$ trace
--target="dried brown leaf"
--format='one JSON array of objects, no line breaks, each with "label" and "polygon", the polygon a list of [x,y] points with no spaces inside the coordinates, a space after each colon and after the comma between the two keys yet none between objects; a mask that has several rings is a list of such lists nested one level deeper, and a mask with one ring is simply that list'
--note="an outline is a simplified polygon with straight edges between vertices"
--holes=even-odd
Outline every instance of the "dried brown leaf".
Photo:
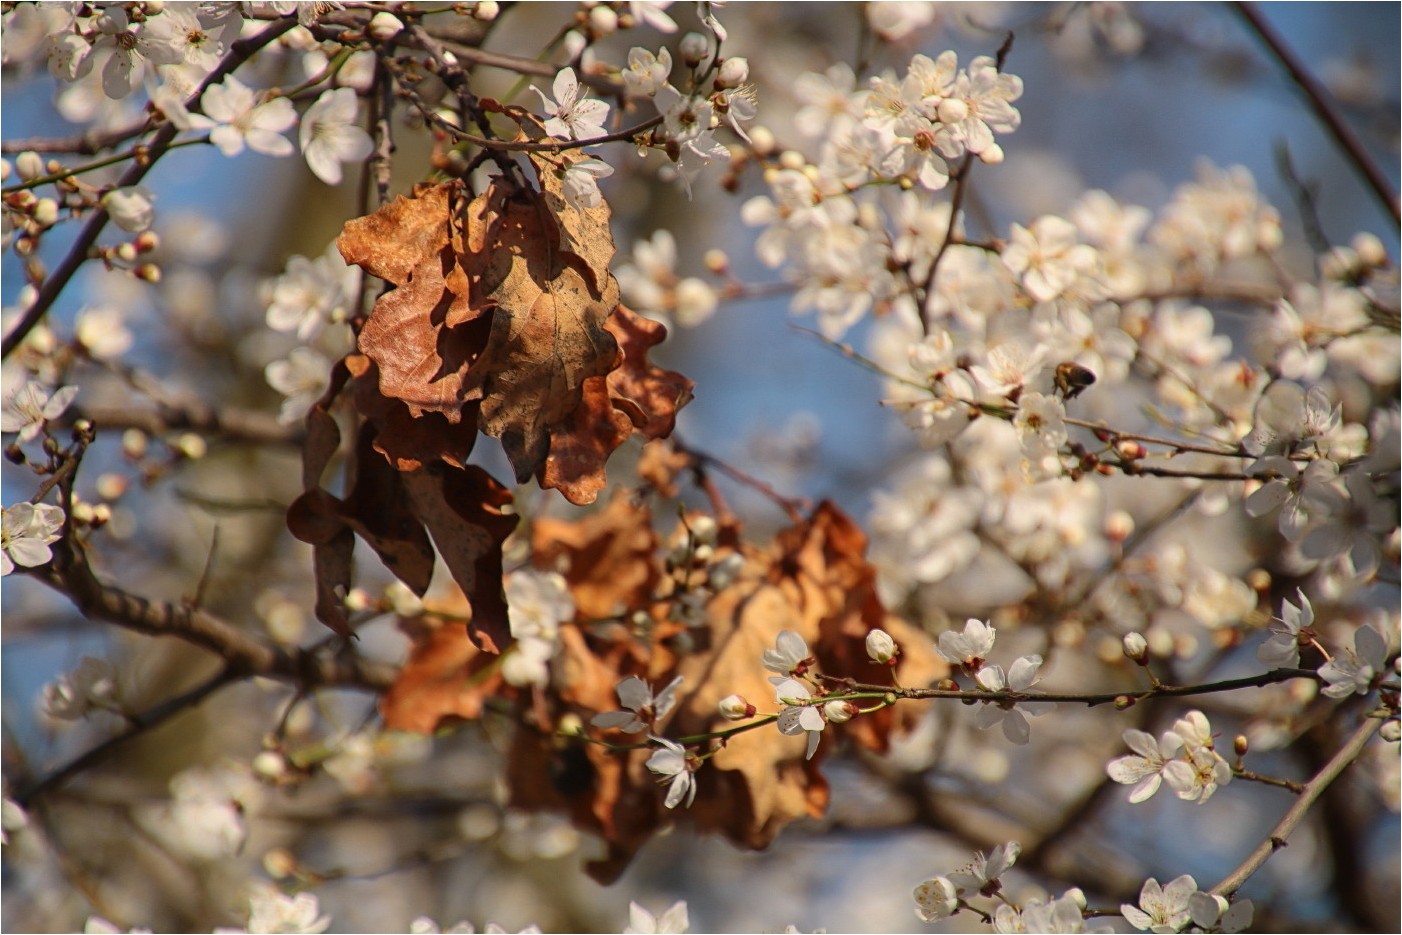
[{"label": "dried brown leaf", "polygon": [[481,468],[474,465],[462,470],[428,468],[402,474],[414,513],[427,528],[454,579],[471,604],[472,613],[467,632],[478,646],[489,653],[499,653],[509,640],[509,627],[502,585],[502,544],[517,524],[517,518],[502,511],[513,500],[510,493]]},{"label": "dried brown leaf", "polygon": [[540,568],[564,567],[562,573],[568,582],[579,616],[585,619],[600,619],[649,605],[662,574],[656,560],[657,539],[651,524],[651,515],[647,508],[634,503],[625,492],[615,494],[606,507],[577,522],[539,518],[532,527],[533,561]]},{"label": "dried brown leaf", "polygon": [[650,364],[647,357],[649,349],[661,343],[666,337],[666,327],[621,305],[605,324],[622,351],[622,360],[619,366],[608,375],[608,387],[615,406],[627,415],[642,435],[650,440],[669,436],[674,428],[677,411],[692,398],[693,382],[677,372],[664,370]]},{"label": "dried brown leaf", "polygon": [[451,424],[462,420],[463,378],[487,338],[489,324],[479,319],[483,310],[472,302],[471,271],[463,265],[466,242],[477,232],[464,231],[464,227],[488,222],[470,210],[461,181],[418,187],[408,196],[400,196],[369,216],[348,220],[337,243],[346,260],[398,287],[381,296],[357,338],[359,349],[378,364],[380,393],[404,402],[414,418],[426,412],[440,412]]},{"label": "dried brown leaf", "polygon": [[[484,301],[495,303],[489,339],[471,369],[464,390],[468,398],[482,398],[480,425],[485,433],[500,438],[519,482],[525,482],[543,465],[549,451],[549,428],[567,420],[580,402],[585,379],[606,374],[615,363],[618,346],[604,324],[618,302],[617,283],[606,270],[591,270],[577,257],[558,250],[559,234],[539,192],[519,190],[504,204],[501,216],[495,220],[489,265],[481,277]],[[595,291],[596,280],[603,283],[603,290]]]},{"label": "dried brown leaf", "polygon": [[496,657],[482,652],[471,640],[462,622],[430,614],[401,623],[412,639],[412,648],[394,683],[378,703],[387,729],[432,733],[453,719],[474,720],[480,716],[486,700],[494,695],[502,684]]},{"label": "dried brown leaf", "polygon": [[463,404],[463,418],[455,425],[439,412],[424,412],[416,419],[401,400],[383,396],[378,390],[378,369],[371,359],[362,355],[353,355],[347,359],[356,378],[353,385],[356,408],[379,429],[373,445],[398,471],[412,471],[440,461],[457,468],[464,468],[477,438],[476,418],[477,402]]},{"label": "dried brown leaf", "polygon": [[540,474],[540,486],[546,489],[558,489],[570,502],[580,505],[592,504],[607,484],[605,465],[610,455],[632,434],[633,426],[628,417],[616,409],[610,399],[604,377],[593,377],[585,381],[580,404],[568,421],[552,430],[549,454]]}]

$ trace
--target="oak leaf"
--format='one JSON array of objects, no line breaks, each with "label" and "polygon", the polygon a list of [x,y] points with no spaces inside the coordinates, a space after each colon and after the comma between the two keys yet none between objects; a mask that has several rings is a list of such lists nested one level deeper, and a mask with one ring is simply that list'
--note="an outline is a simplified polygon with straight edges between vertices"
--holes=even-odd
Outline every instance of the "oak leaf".
[{"label": "oak leaf", "polygon": [[509,625],[502,584],[503,572],[502,544],[517,524],[517,517],[502,510],[513,500],[510,493],[481,468],[473,465],[464,469],[428,468],[402,474],[413,512],[425,526],[454,579],[471,603],[472,612],[467,631],[475,643],[486,652],[500,653],[509,640]]},{"label": "oak leaf", "polygon": [[436,411],[455,424],[462,419],[463,379],[486,339],[488,324],[478,320],[484,311],[472,302],[472,271],[464,266],[467,241],[482,234],[464,228],[490,224],[479,212],[489,197],[483,194],[469,207],[462,182],[453,181],[431,186],[419,185],[407,196],[399,196],[369,216],[348,220],[337,242],[345,260],[397,287],[380,296],[358,337],[358,348],[378,365],[380,393],[404,401],[413,417]]},{"label": "oak leaf", "polygon": [[533,562],[540,568],[562,568],[579,616],[584,619],[603,619],[649,606],[662,575],[656,556],[657,544],[650,511],[644,506],[635,503],[626,492],[617,492],[604,509],[594,512],[577,523],[541,517],[532,526]]},{"label": "oak leaf", "polygon": [[470,638],[461,621],[426,614],[400,623],[412,640],[412,648],[394,683],[380,700],[379,707],[386,729],[432,733],[452,719],[474,720],[480,717],[486,700],[498,692],[502,684],[497,657],[483,652]]},{"label": "oak leaf", "polygon": [[[470,370],[464,387],[465,399],[482,398],[480,425],[484,432],[500,439],[519,482],[524,483],[543,466],[549,450],[549,429],[567,420],[579,404],[587,378],[606,375],[616,362],[617,343],[604,324],[618,303],[618,284],[606,268],[591,268],[577,254],[561,251],[559,230],[540,192],[522,188],[512,193],[493,223],[488,264],[479,278],[483,301],[493,306],[490,336]],[[607,206],[601,205],[593,211],[607,221]]]}]

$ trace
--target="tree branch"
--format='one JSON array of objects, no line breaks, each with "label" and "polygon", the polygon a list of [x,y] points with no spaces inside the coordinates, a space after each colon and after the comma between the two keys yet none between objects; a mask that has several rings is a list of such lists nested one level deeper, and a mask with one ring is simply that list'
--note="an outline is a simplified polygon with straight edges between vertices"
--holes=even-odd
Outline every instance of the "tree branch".
[{"label": "tree branch", "polygon": [[1347,766],[1356,760],[1383,722],[1380,718],[1368,717],[1317,775],[1306,784],[1299,797],[1267,837],[1242,863],[1210,890],[1212,894],[1230,897],[1265,863],[1274,852],[1286,846],[1288,837],[1296,828],[1314,803]]},{"label": "tree branch", "polygon": [[[110,219],[105,209],[98,208],[83,227],[66,254],[40,287],[34,302],[21,314],[18,321],[0,340],[0,358],[8,357],[45,315],[56,299],[89,256],[89,252]],[[207,88],[219,82],[243,64],[252,55],[298,25],[297,17],[293,16],[281,19],[257,35],[234,43],[228,55],[205,79],[191,96],[191,103],[195,103]],[[170,147],[180,130],[173,124],[167,123],[155,134],[148,148],[146,158],[133,162],[114,185],[116,189],[138,184]]]},{"label": "tree branch", "polygon": [[1381,202],[1395,223],[1402,223],[1402,212],[1396,192],[1378,164],[1370,156],[1359,138],[1343,120],[1333,106],[1323,85],[1285,43],[1281,37],[1263,17],[1252,3],[1238,2],[1233,6],[1285,69],[1304,94],[1310,106]]}]

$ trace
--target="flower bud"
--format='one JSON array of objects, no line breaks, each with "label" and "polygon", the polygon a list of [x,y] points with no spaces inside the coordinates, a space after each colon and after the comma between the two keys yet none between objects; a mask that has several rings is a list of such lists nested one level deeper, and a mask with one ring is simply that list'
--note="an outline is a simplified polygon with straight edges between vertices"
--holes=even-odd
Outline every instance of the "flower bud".
[{"label": "flower bud", "polygon": [[729,268],[729,262],[727,254],[722,250],[713,248],[705,252],[703,263],[710,272],[719,275],[723,275]]},{"label": "flower bud", "polygon": [[160,241],[159,237],[155,232],[149,231],[143,231],[132,241],[133,245],[139,253],[147,253],[155,250],[159,245]]},{"label": "flower bud", "polygon": [[142,187],[131,186],[112,190],[103,195],[100,201],[102,208],[107,211],[113,222],[122,229],[134,233],[143,232],[150,227],[154,217],[154,212],[151,194]]},{"label": "flower bud", "polygon": [[40,198],[34,207],[33,216],[36,223],[44,227],[49,227],[57,222],[59,209],[57,201],[51,198]]},{"label": "flower bud", "polygon": [[588,13],[588,19],[590,27],[596,37],[602,37],[610,35],[617,31],[619,24],[618,14],[609,6],[601,4],[591,8]]},{"label": "flower bud", "polygon": [[1064,897],[1069,899],[1084,912],[1086,910],[1088,903],[1087,899],[1082,889],[1078,887],[1073,887],[1065,892]]},{"label": "flower bud", "polygon": [[962,99],[954,98],[947,98],[940,101],[937,110],[937,115],[941,123],[950,124],[959,123],[968,117],[968,106]]},{"label": "flower bud", "polygon": [[1249,750],[1249,739],[1244,735],[1238,735],[1234,738],[1233,745],[1235,754],[1239,758],[1245,756]]},{"label": "flower bud", "polygon": [[723,61],[718,71],[716,82],[717,89],[733,88],[743,84],[749,77],[749,67],[747,59],[740,57],[732,57]]},{"label": "flower bud", "polygon": [[1135,529],[1135,522],[1133,516],[1125,510],[1114,510],[1107,515],[1104,522],[1104,533],[1108,539],[1118,544],[1126,542]]},{"label": "flower bud", "polygon": [[851,702],[844,700],[834,700],[826,703],[823,707],[823,714],[830,723],[838,724],[847,722],[857,713],[857,709]]},{"label": "flower bud", "polygon": [[473,17],[480,21],[489,22],[493,20],[498,16],[500,9],[497,0],[479,0],[472,12]]},{"label": "flower bud", "polygon": [[256,755],[252,761],[252,769],[255,775],[266,780],[276,780],[285,774],[287,770],[287,764],[285,758],[280,754],[271,750],[264,750]]},{"label": "flower bud", "polygon": [[15,168],[22,180],[29,181],[44,174],[44,166],[42,158],[36,151],[24,151],[17,156],[15,162]]},{"label": "flower bud", "polygon": [[147,454],[149,439],[146,433],[139,429],[132,428],[124,431],[121,440],[122,451],[125,456],[134,460],[140,459]]},{"label": "flower bud", "polygon": [[194,433],[185,433],[177,439],[175,447],[183,456],[191,460],[199,460],[207,454],[208,444],[202,436]]},{"label": "flower bud", "polygon": [[1402,726],[1396,718],[1385,722],[1379,730],[1379,735],[1384,741],[1396,743],[1402,738]]},{"label": "flower bud", "polygon": [[270,877],[276,880],[286,879],[295,875],[298,869],[298,863],[294,855],[285,848],[278,847],[269,850],[262,859],[263,868]]},{"label": "flower bud", "polygon": [[865,639],[866,652],[873,662],[880,664],[889,664],[898,653],[898,648],[892,637],[882,629],[874,629],[868,633]]},{"label": "flower bud", "polygon": [[399,581],[394,581],[384,589],[384,597],[396,614],[401,617],[414,617],[422,614],[424,609],[422,601],[406,585]]},{"label": "flower bud", "polygon": [[128,479],[123,475],[109,472],[98,476],[96,483],[96,491],[99,497],[105,500],[117,500],[127,492],[129,485]]},{"label": "flower bud", "polygon": [[774,134],[767,126],[756,125],[749,128],[752,150],[761,156],[772,155],[777,144]]},{"label": "flower bud", "polygon": [[153,263],[144,263],[134,269],[133,272],[137,277],[149,283],[156,283],[160,282],[162,276],[161,271],[159,266]]},{"label": "flower bud", "polygon": [[987,147],[978,154],[981,161],[989,165],[997,165],[1002,163],[1005,158],[1005,154],[1001,146],[995,143]]},{"label": "flower bud", "polygon": [[1351,244],[1358,255],[1361,262],[1368,266],[1379,267],[1386,265],[1387,261],[1386,249],[1380,239],[1375,234],[1365,232],[1355,235]]},{"label": "flower bud", "polygon": [[708,570],[708,587],[718,590],[726,588],[737,579],[744,566],[744,558],[739,552],[730,552],[714,563]]},{"label": "flower bud", "polygon": [[695,68],[706,58],[709,51],[709,43],[704,35],[694,32],[688,32],[682,39],[679,45],[679,53],[682,60],[687,66]]},{"label": "flower bud", "polygon": [[717,541],[718,525],[712,517],[705,515],[700,515],[688,521],[687,526],[693,539],[697,544],[712,545]]},{"label": "flower bud", "polygon": [[738,694],[731,694],[722,699],[718,704],[719,713],[727,720],[740,720],[755,716],[756,711],[755,706],[748,703],[744,697]]},{"label": "flower bud", "polygon": [[1147,456],[1147,449],[1140,443],[1136,441],[1126,440],[1122,440],[1116,443],[1115,448],[1118,454],[1123,458],[1127,460],[1140,460]]},{"label": "flower bud", "polygon": [[1123,638],[1124,655],[1139,665],[1146,664],[1148,657],[1148,643],[1144,636],[1136,631],[1126,634]]},{"label": "flower bud", "polygon": [[388,41],[404,29],[404,23],[392,13],[382,11],[373,16],[368,25],[367,32],[373,38],[380,41]]}]

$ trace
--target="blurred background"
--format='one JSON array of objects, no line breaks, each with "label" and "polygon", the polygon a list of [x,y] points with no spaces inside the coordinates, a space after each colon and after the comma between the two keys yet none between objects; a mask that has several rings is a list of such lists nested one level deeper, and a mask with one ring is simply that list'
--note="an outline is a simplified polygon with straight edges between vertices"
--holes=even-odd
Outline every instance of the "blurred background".
[{"label": "blurred background", "polygon": [[[1029,749],[959,726],[959,712],[933,714],[904,751],[910,772],[846,758],[828,762],[834,802],[827,818],[790,827],[768,851],[748,854],[680,828],[651,842],[618,884],[599,887],[580,868],[598,846],[559,818],[503,810],[498,739],[487,724],[428,739],[376,734],[373,698],[348,691],[295,700],[284,685],[237,684],[136,740],[54,794],[5,852],[3,926],[10,931],[74,931],[90,913],[163,932],[238,923],[242,886],[289,854],[326,881],[315,887],[335,931],[402,931],[415,916],[567,931],[618,931],[631,898],[658,912],[686,898],[694,931],[919,931],[910,888],[967,860],[970,850],[1048,830],[1099,781],[1122,726],[1097,711],[1061,710],[1038,723]],[[1089,188],[1156,210],[1194,173],[1197,160],[1247,167],[1284,220],[1289,258],[1309,267],[1290,174],[1311,184],[1321,226],[1331,244],[1371,231],[1396,259],[1399,233],[1305,105],[1300,93],[1231,4],[919,3],[921,24],[889,42],[871,42],[868,4],[750,2],[720,8],[729,54],[747,57],[763,124],[782,145],[796,145],[794,76],[868,56],[868,73],[904,70],[912,54],[992,55],[1013,32],[1006,69],[1024,79],[1021,129],[1002,140],[1007,162],[977,169],[966,206],[970,237],[1005,236],[1009,224],[1064,211]],[[624,143],[599,151],[617,172],[604,183],[622,263],[637,242],[664,228],[676,238],[679,274],[706,278],[703,253],[722,247],[735,280],[755,287],[692,328],[675,326],[654,359],[696,381],[696,395],[679,420],[680,438],[794,496],[831,499],[865,522],[876,492],[915,451],[910,432],[882,405],[883,381],[792,326],[789,289],[756,259],[738,207],[767,188],[752,170],[732,193],[719,189],[720,166],[703,175],[692,198]],[[163,281],[154,286],[91,267],[54,308],[49,325],[65,337],[92,307],[118,308],[135,342],[125,361],[156,378],[167,393],[262,413],[273,423],[281,402],[262,372],[298,342],[265,326],[260,288],[294,256],[319,257],[358,208],[354,185],[327,188],[298,159],[224,158],[207,146],[173,151],[146,182],[155,195]],[[311,614],[310,550],[287,535],[281,512],[300,490],[299,448],[113,431],[99,435],[79,492],[114,504],[97,569],[137,593],[191,599],[243,627],[302,645],[323,638]],[[43,775],[121,728],[114,714],[66,724],[41,714],[42,686],[89,655],[113,661],[128,708],[141,711],[209,679],[217,661],[182,644],[139,638],[90,622],[34,580],[4,579],[3,699],[7,790]],[[1202,808],[1163,795],[1131,808],[1118,787],[1014,883],[1014,898],[1084,885],[1094,906],[1132,902],[1142,879],[1192,873],[1205,888],[1232,867],[1288,807],[1283,791],[1232,786]],[[1353,788],[1357,814],[1320,813],[1353,829],[1351,854],[1309,823],[1243,892],[1257,902],[1256,930],[1367,931],[1398,924],[1397,763],[1361,770]],[[1260,13],[1314,71],[1395,185],[1398,177],[1399,7],[1392,3],[1261,4]],[[2,92],[4,139],[71,134],[83,102],[59,99],[47,75],[7,71]],[[247,767],[280,719],[287,733],[330,757],[313,780],[284,787],[255,780]],[[506,4],[487,47],[533,58],[574,9],[566,3]],[[217,842],[219,817],[194,812],[198,784],[237,790],[249,835],[231,854]],[[622,62],[629,47],[671,45],[697,24],[691,4],[674,5],[675,35],[640,28],[605,39],[597,57]],[[77,406],[118,406],[134,397],[130,376],[85,364]],[[721,484],[758,540],[784,524],[783,512],[745,486]],[[395,191],[427,177],[429,152],[422,131],[398,133]],[[406,642],[387,619],[361,631],[361,651],[394,663]],[[478,93],[535,105],[510,73],[480,68]],[[2,488],[6,504],[32,495],[33,476],[7,463]],[[296,56],[285,52],[253,70],[268,83],[295,80]],[[23,280],[11,250],[0,264],[4,306],[15,306]],[[473,457],[503,480],[511,475],[495,443],[480,443]],[[361,587],[377,594],[390,577],[371,557],[359,569]],[[1299,776],[1311,768],[1297,753],[1257,764]],[[559,498],[525,490],[537,510],[575,515]],[[627,479],[634,441],[610,464],[610,477]],[[981,929],[968,915],[938,930]],[[51,234],[44,248],[60,256],[64,237]],[[865,324],[844,340],[864,346]],[[1071,662],[1057,681],[1075,684]]]}]

